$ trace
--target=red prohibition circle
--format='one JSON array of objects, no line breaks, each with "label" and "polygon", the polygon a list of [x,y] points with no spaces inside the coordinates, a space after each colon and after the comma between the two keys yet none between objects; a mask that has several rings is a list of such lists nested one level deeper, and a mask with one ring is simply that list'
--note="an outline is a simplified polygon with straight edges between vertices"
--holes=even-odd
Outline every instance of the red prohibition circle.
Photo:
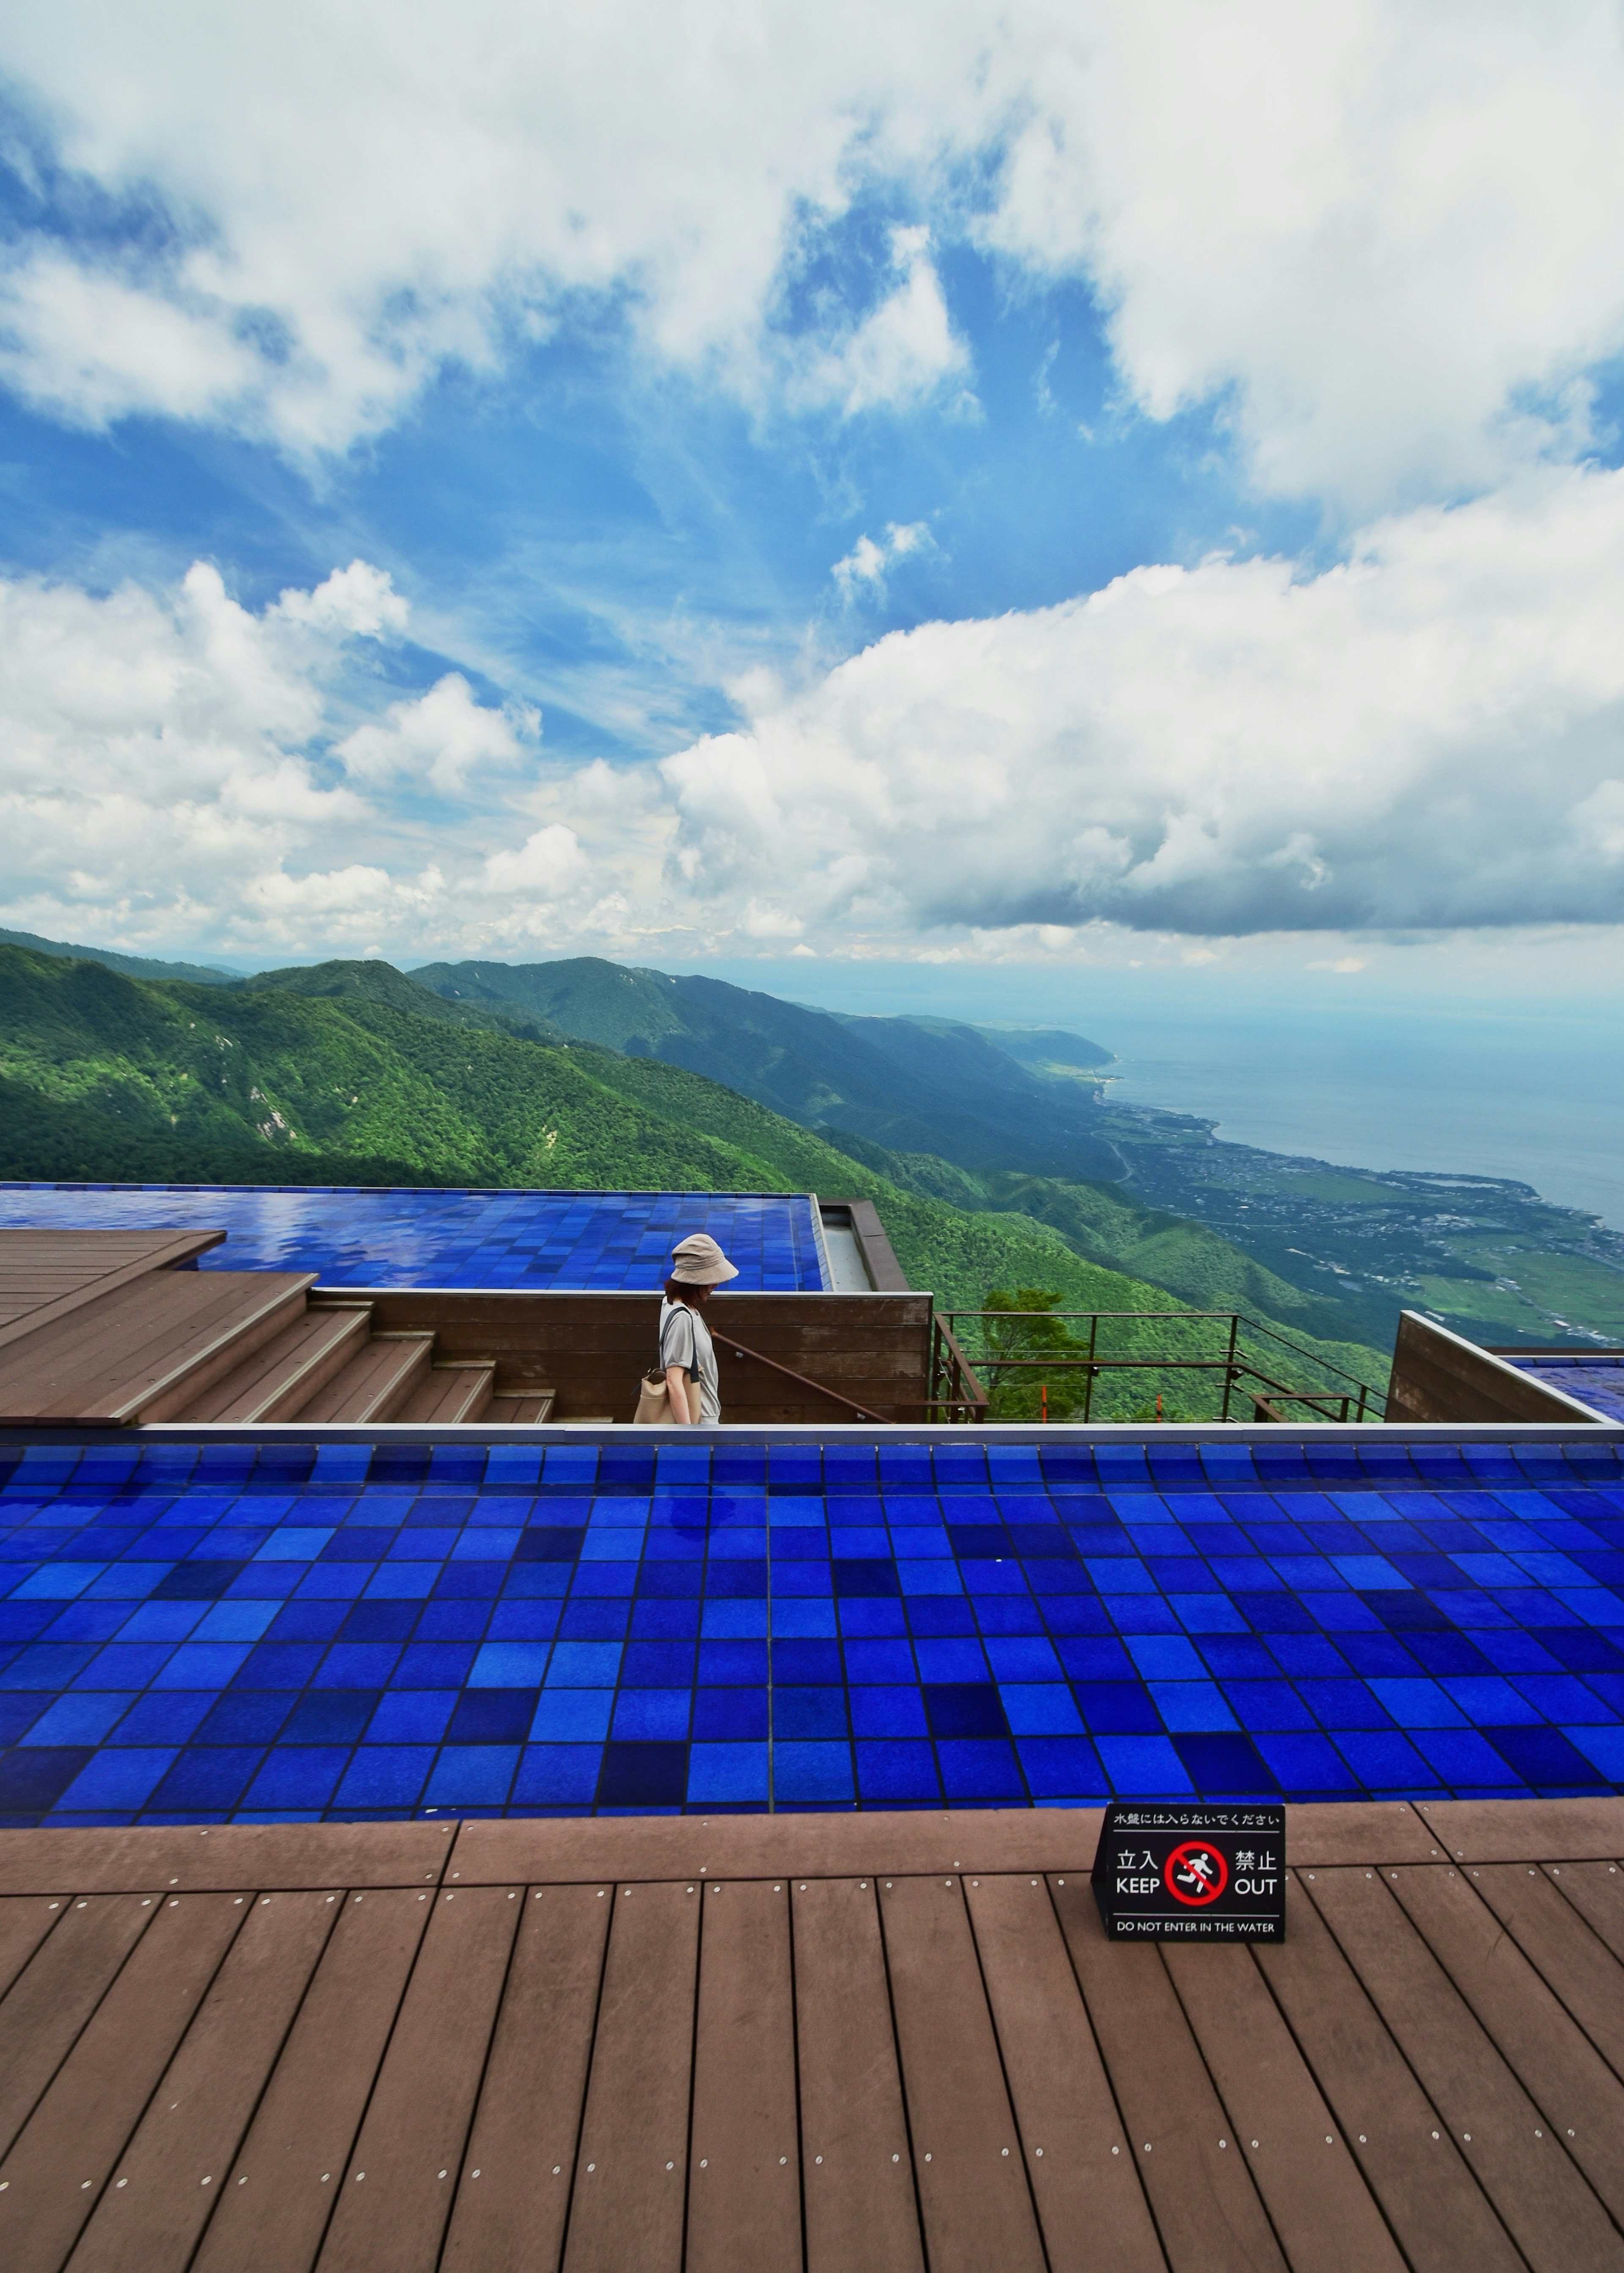
[{"label": "red prohibition circle", "polygon": [[[1207,1908],[1220,1896],[1228,1882],[1228,1866],[1220,1850],[1205,1842],[1198,1840],[1183,1842],[1170,1852],[1164,1865],[1164,1884],[1169,1894],[1176,1900],[1190,1907]],[[1185,1892],[1175,1883],[1175,1871],[1187,1857],[1200,1855],[1216,1867],[1216,1878],[1201,1881],[1198,1892]]]}]

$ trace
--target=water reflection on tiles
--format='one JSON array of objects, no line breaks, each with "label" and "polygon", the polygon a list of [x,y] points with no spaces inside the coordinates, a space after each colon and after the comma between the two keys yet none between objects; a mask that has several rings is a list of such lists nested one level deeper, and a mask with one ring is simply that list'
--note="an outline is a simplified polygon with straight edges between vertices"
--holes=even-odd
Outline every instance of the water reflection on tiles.
[{"label": "water reflection on tiles", "polygon": [[204,1257],[202,1268],[315,1270],[328,1287],[646,1289],[661,1284],[675,1242],[695,1231],[709,1232],[739,1268],[738,1292],[823,1291],[824,1280],[812,1203],[805,1196],[565,1191],[0,1184],[0,1227],[226,1227],[228,1239]]}]

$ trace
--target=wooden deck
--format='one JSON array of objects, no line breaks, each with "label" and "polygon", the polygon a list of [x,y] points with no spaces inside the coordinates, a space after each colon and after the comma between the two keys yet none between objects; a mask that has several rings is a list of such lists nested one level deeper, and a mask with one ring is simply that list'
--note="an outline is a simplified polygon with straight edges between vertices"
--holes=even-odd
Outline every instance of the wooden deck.
[{"label": "wooden deck", "polygon": [[1100,1932],[1087,1879],[1099,1816],[1060,1811],[0,1833],[0,2259],[10,2273],[176,2271],[576,2272],[1077,2273],[1104,2269],[1575,2273],[1624,2264],[1624,1800],[1303,1807],[1291,1812],[1289,1939],[1278,1947],[1112,1946]]}]

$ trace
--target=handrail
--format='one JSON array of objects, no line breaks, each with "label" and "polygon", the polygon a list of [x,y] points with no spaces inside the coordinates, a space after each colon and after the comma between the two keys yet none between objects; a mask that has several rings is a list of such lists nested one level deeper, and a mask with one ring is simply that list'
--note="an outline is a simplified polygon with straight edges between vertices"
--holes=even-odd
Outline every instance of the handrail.
[{"label": "handrail", "polygon": [[[1056,1324],[1086,1318],[1090,1322],[1087,1346],[1067,1336],[1059,1347],[1037,1347],[1015,1339],[1007,1353],[990,1348],[977,1360],[995,1383],[1010,1373],[1085,1374],[1087,1384],[1081,1418],[1089,1421],[1096,1383],[1105,1372],[1131,1371],[1221,1373],[1224,1377],[1223,1420],[1229,1419],[1231,1399],[1238,1392],[1251,1401],[1260,1418],[1283,1419],[1276,1400],[1300,1404],[1327,1418],[1339,1407],[1344,1422],[1357,1402],[1356,1418],[1362,1421],[1372,1406],[1380,1411],[1383,1395],[1338,1365],[1262,1323],[1236,1310],[1022,1310],[1003,1309],[952,1310],[936,1317],[936,1335],[951,1339],[953,1324],[964,1319],[1015,1326],[1029,1320]],[[1186,1347],[1146,1351],[1142,1345],[1131,1354],[1104,1355],[1098,1346],[1101,1324],[1113,1320],[1154,1322],[1166,1327],[1218,1321],[1228,1325],[1224,1354],[1195,1354]],[[1251,1354],[1242,1339],[1242,1330],[1301,1360],[1316,1376],[1312,1386],[1291,1388],[1257,1361],[1261,1355],[1277,1364],[1271,1350]],[[955,1339],[954,1352],[969,1370]]]},{"label": "handrail", "polygon": [[770,1358],[736,1341],[730,1334],[719,1335],[723,1347],[730,1350],[735,1356],[750,1359],[782,1374],[802,1386],[846,1407],[862,1420],[883,1426],[890,1425],[884,1418],[828,1386],[802,1375]]}]

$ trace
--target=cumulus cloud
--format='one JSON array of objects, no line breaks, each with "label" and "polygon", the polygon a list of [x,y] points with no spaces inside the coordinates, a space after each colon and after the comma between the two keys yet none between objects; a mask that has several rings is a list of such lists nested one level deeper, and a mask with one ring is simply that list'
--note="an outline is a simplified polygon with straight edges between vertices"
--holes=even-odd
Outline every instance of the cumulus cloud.
[{"label": "cumulus cloud", "polygon": [[499,711],[478,705],[465,677],[453,671],[419,698],[390,705],[384,724],[366,724],[338,745],[338,754],[353,778],[377,784],[402,779],[423,779],[443,796],[460,793],[474,769],[509,768],[518,763],[540,733],[540,715],[534,708],[517,704]]},{"label": "cumulus cloud", "polygon": [[899,939],[917,929],[1114,924],[1191,935],[1619,920],[1624,900],[1624,475],[1590,471],[1530,477],[1515,494],[1383,520],[1362,533],[1346,563],[1311,576],[1276,559],[1146,567],[1061,607],[890,634],[804,692],[767,702],[745,731],[703,739],[662,766],[679,818],[670,868],[698,905],[741,910],[767,897],[831,935]]},{"label": "cumulus cloud", "polygon": [[[19,927],[162,948],[191,937],[256,948],[355,945],[385,922],[396,933],[438,921],[449,891],[444,858],[445,814],[405,830],[365,792],[404,776],[439,797],[460,796],[482,769],[511,769],[528,755],[540,722],[532,709],[479,706],[460,674],[448,674],[420,698],[396,701],[338,744],[342,773],[328,755],[339,717],[373,690],[349,668],[355,642],[390,639],[406,628],[408,606],[381,570],[356,560],[311,590],[288,590],[256,614],[231,597],[213,566],[196,563],[176,589],[154,594],[130,582],[105,596],[36,580],[0,580],[0,904]],[[478,855],[470,850],[460,865],[476,875]]]},{"label": "cumulus cloud", "polygon": [[[0,376],[45,409],[97,424],[137,411],[227,421],[310,454],[388,425],[447,359],[489,369],[591,294],[626,310],[647,349],[749,392],[775,382],[794,404],[845,416],[921,399],[967,376],[932,246],[976,239],[1026,282],[1081,277],[1102,302],[1126,397],[1155,418],[1201,401],[1223,403],[1255,478],[1271,490],[1332,496],[1355,514],[1492,483],[1530,460],[1583,446],[1594,368],[1624,347],[1624,37],[1617,8],[1581,0],[1538,10],[1502,0],[1417,11],[1397,0],[1248,0],[1218,11],[1193,0],[1016,0],[994,20],[969,0],[677,10],[639,0],[571,11],[513,0],[289,0],[273,14],[89,0],[71,10],[12,10],[0,35],[0,62],[32,116],[37,161],[0,295]],[[825,292],[792,341],[774,326],[801,246],[864,199],[907,214],[857,302]]]}]

